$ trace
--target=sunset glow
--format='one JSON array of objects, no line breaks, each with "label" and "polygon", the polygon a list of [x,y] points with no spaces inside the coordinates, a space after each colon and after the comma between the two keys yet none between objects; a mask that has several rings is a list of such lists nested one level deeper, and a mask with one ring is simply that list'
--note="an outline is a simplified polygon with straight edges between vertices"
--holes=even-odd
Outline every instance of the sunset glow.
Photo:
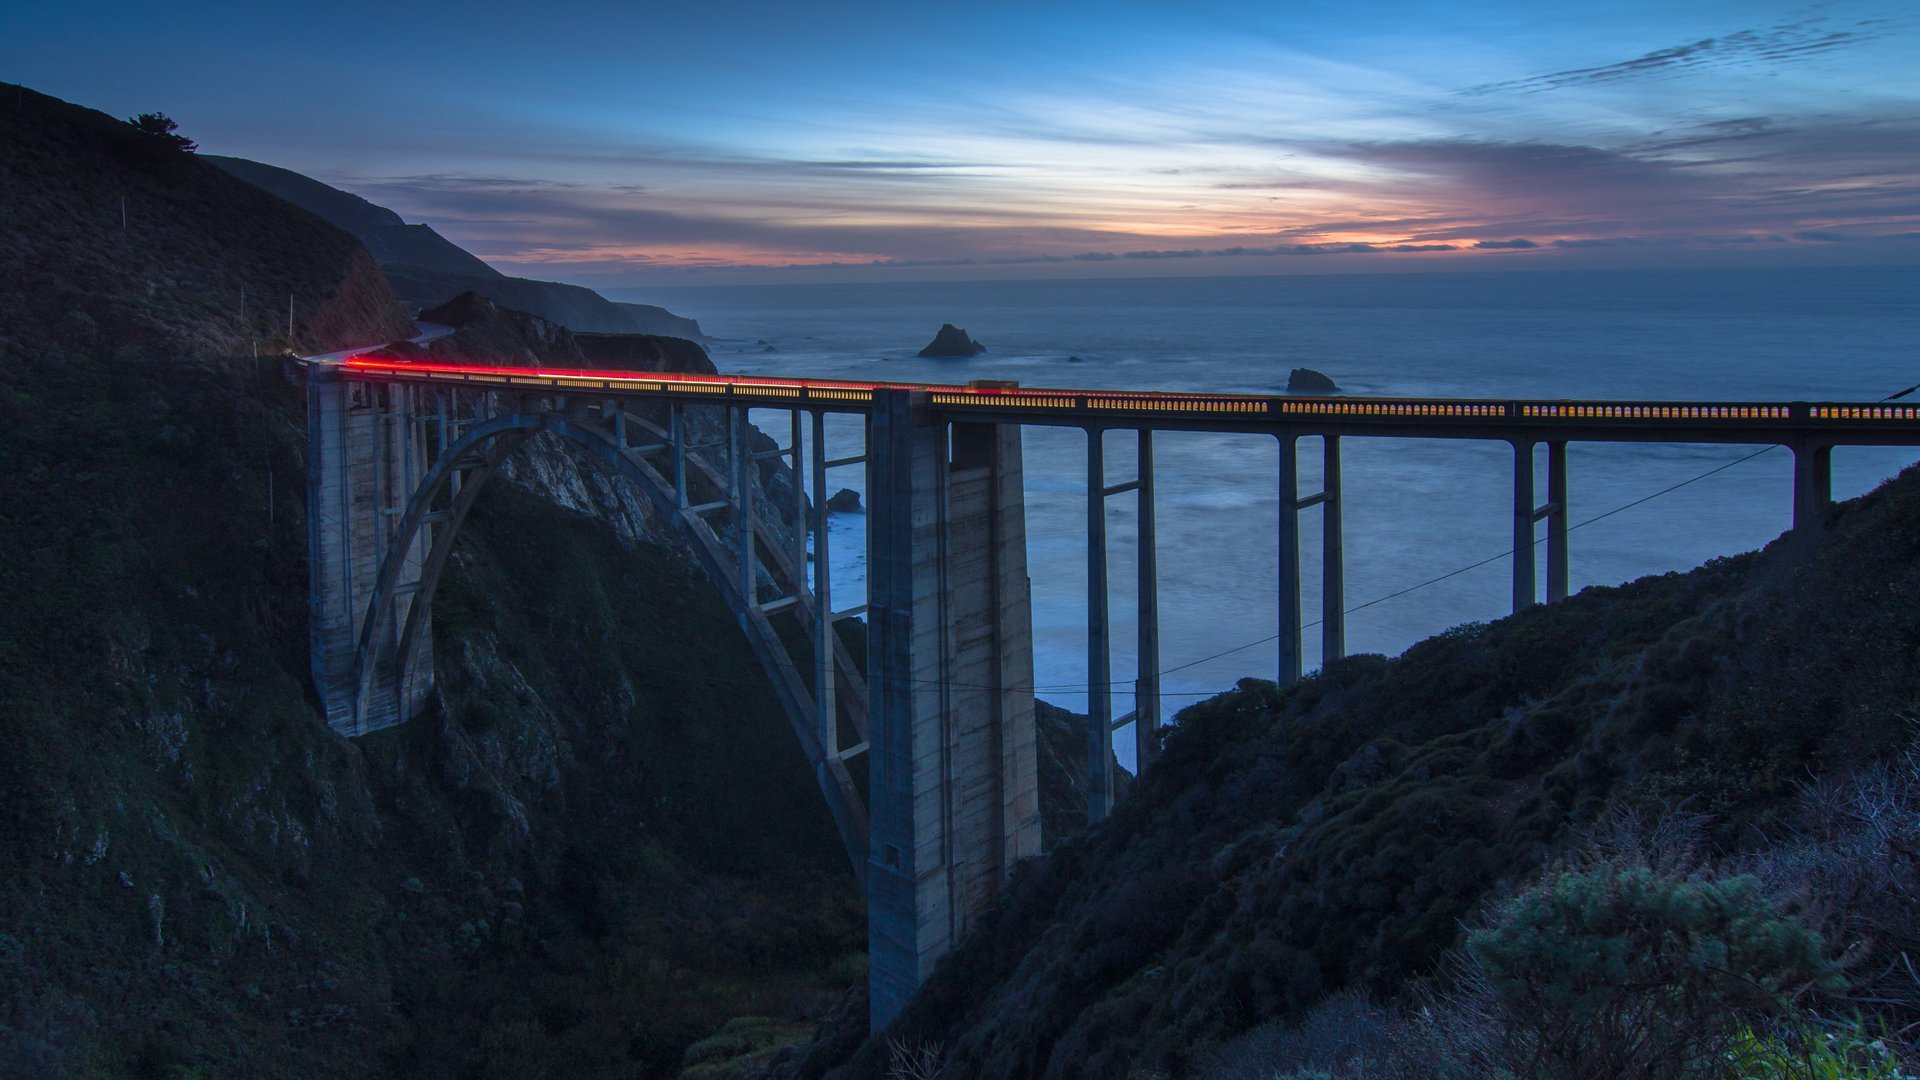
[{"label": "sunset glow", "polygon": [[1180,11],[1151,6],[910,12],[849,3],[815,11],[736,3],[694,14],[575,3],[532,17],[416,6],[399,12],[349,4],[320,13],[235,20],[211,9],[171,12],[114,4],[46,5],[5,15],[0,57],[26,83],[124,114],[163,105],[208,149],[294,168],[422,221],[506,271],[610,287],[646,282],[947,274],[1240,273],[1499,265],[1499,260],[1610,266],[1688,261],[1914,262],[1920,243],[1920,90],[1913,73],[1915,21],[1900,4],[1849,0],[1810,10],[1789,4],[1610,5],[1548,14],[1503,3],[1312,11],[1223,3]]}]

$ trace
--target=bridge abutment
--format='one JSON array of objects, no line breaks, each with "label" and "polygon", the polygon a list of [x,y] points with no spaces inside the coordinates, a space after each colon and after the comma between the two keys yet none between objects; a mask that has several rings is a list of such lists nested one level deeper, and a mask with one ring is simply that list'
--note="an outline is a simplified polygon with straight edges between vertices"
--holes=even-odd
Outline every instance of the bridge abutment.
[{"label": "bridge abutment", "polygon": [[1009,874],[1016,860],[1040,852],[1030,600],[1026,561],[1019,426],[936,422],[925,409],[923,392],[876,391],[869,445],[869,638],[871,855],[868,871],[870,1021],[876,1030],[890,1022]]},{"label": "bridge abutment", "polygon": [[[372,628],[377,646],[371,680],[364,684],[356,667],[356,651],[392,536],[391,522],[403,512],[428,468],[427,456],[409,428],[419,422],[418,388],[346,381],[323,369],[308,372],[308,518],[310,573],[310,646],[313,674],[330,727],[351,737],[402,723],[422,707],[433,687],[431,663],[399,664],[395,652],[414,597],[408,589],[397,594],[383,625]],[[413,536],[401,558],[400,577],[407,583],[419,581],[429,548],[425,534]],[[431,653],[431,636],[424,623],[408,647],[417,662]]]}]

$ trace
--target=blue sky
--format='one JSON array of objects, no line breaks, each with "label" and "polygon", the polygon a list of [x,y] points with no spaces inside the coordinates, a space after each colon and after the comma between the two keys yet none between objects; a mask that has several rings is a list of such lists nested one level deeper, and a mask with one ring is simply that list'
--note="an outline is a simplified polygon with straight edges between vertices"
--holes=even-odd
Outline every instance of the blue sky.
[{"label": "blue sky", "polygon": [[29,2],[0,12],[0,76],[118,115],[163,109],[206,149],[292,167],[424,221],[506,271],[612,287],[664,283],[976,276],[1298,272],[1616,265],[1887,263],[1920,262],[1920,17],[1898,2],[1599,4],[1553,12],[1531,4],[973,4],[964,8],[869,4],[614,5],[561,2],[534,5],[153,5]]}]

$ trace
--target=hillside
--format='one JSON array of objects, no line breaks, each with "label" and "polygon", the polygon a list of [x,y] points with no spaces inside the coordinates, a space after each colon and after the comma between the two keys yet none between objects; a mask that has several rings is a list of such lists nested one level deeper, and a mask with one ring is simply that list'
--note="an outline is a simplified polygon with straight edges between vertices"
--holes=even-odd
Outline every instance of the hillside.
[{"label": "hillside", "polygon": [[[9,86],[0,128],[0,541],[13,554],[0,569],[0,1076],[672,1076],[691,1046],[732,1027],[702,1054],[730,1058],[801,1033],[859,977],[864,930],[856,889],[807,767],[729,612],[685,557],[643,539],[644,519],[613,529],[606,514],[626,497],[602,485],[581,513],[555,506],[536,461],[479,500],[435,605],[439,693],[427,717],[355,742],[332,735],[316,714],[307,676],[303,392],[251,353],[334,348],[401,337],[411,326],[362,245],[322,220],[101,114]],[[284,335],[287,292],[295,297],[294,336]]]},{"label": "hillside", "polygon": [[[948,1076],[1277,1076],[1308,1066],[1348,1076],[1481,1075],[1527,1018],[1500,1025],[1472,1016],[1476,1042],[1443,1039],[1454,976],[1474,969],[1457,945],[1547,868],[1623,859],[1697,883],[1756,876],[1780,908],[1822,933],[1827,955],[1850,958],[1789,1016],[1842,1018],[1867,1009],[1864,1031],[1920,1036],[1920,981],[1907,968],[1920,949],[1920,789],[1914,774],[1920,647],[1920,469],[1838,508],[1820,537],[1786,536],[1765,551],[1579,596],[1490,624],[1461,626],[1395,657],[1355,656],[1285,692],[1257,679],[1181,713],[1159,761],[1106,825],[1067,842],[1018,881],[881,1040],[833,1028],[773,1075],[884,1076],[893,1046],[937,1047]],[[1507,1058],[1500,1066],[1526,1076],[1621,1076],[1603,1061],[1536,1072]],[[1643,1075],[1700,1075],[1676,1061]],[[1419,1049],[1395,1064],[1389,1050],[1405,1041]],[[1611,831],[1634,834],[1610,848],[1594,839]]]},{"label": "hillside", "polygon": [[325,222],[104,115],[73,108],[24,88],[0,84],[10,106],[0,111],[0,273],[0,333],[18,345],[69,349],[143,347],[247,353],[256,340],[266,352],[388,340],[410,334],[412,325],[361,245]]},{"label": "hillside", "polygon": [[295,172],[241,158],[203,154],[203,159],[238,177],[320,217],[357,237],[380,264],[409,264],[472,277],[500,277],[499,271],[448,241],[426,224],[408,225],[393,211]]},{"label": "hillside", "polygon": [[377,260],[398,297],[417,309],[439,306],[466,292],[475,292],[505,307],[534,314],[578,332],[589,333],[666,335],[698,340],[704,337],[697,323],[655,306],[608,301],[590,289],[574,285],[507,276],[445,239],[426,224],[408,225],[393,211],[290,170],[238,158],[210,156],[206,159],[235,175],[317,215],[359,238]]}]

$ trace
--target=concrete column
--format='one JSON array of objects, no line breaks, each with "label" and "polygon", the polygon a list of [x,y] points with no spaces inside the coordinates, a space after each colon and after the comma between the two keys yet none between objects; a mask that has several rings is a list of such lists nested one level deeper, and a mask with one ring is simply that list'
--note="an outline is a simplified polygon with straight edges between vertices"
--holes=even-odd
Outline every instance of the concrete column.
[{"label": "concrete column", "polygon": [[1135,715],[1136,776],[1141,775],[1158,751],[1158,734],[1161,705],[1160,698],[1157,552],[1152,431],[1144,428],[1138,432],[1137,501],[1138,535],[1137,634],[1138,676],[1136,684]]},{"label": "concrete column", "polygon": [[1283,687],[1297,683],[1303,672],[1300,630],[1301,598],[1300,590],[1299,505],[1297,470],[1297,437],[1289,432],[1277,436],[1278,444],[1277,617],[1277,681]]},{"label": "concrete column", "polygon": [[1340,441],[1338,436],[1323,436],[1323,501],[1322,661],[1321,668],[1345,655],[1343,525],[1342,517]]},{"label": "concrete column", "polygon": [[[406,664],[396,654],[399,632],[413,599],[410,593],[397,596],[385,625],[376,626],[364,693],[354,670],[354,658],[385,557],[401,560],[396,582],[403,586],[418,580],[429,545],[425,530],[403,549],[393,550],[392,532],[426,470],[428,454],[411,439],[415,388],[350,383],[333,370],[317,369],[308,375],[308,481],[310,664],[330,727],[353,737],[405,721],[421,708],[432,688],[432,665],[417,661],[431,653],[431,629],[424,624],[411,646],[415,663]],[[397,410],[391,416],[381,404],[382,393],[393,394]]]},{"label": "concrete column", "polygon": [[943,426],[927,421],[923,391],[877,390],[868,453],[870,788],[871,855],[868,876],[870,1019],[876,1030],[891,1020],[1005,879],[1016,859],[1039,852],[1039,822],[1033,724],[1031,615],[1026,566],[1019,427],[954,424],[950,447]]},{"label": "concrete column", "polygon": [[1797,530],[1821,527],[1831,504],[1831,461],[1832,447],[1824,445],[1796,444],[1791,446],[1794,458],[1793,528]]},{"label": "concrete column", "polygon": [[[839,752],[836,691],[837,674],[833,644],[831,583],[828,533],[826,447],[823,412],[812,413],[813,550],[814,554],[813,572],[814,614],[813,638],[815,664],[814,687],[817,726],[824,756],[830,758]],[[796,465],[796,484],[800,474]]]},{"label": "concrete column", "polygon": [[745,604],[751,606],[758,602],[756,574],[754,507],[755,469],[751,449],[749,410],[743,407],[729,410],[729,451],[731,459],[735,505],[736,555],[740,592]]},{"label": "concrete column", "polygon": [[690,505],[686,477],[686,427],[683,403],[676,400],[669,403],[669,423],[673,462],[673,483],[679,506],[683,510]]},{"label": "concrete column", "polygon": [[1548,499],[1549,503],[1547,543],[1547,603],[1557,603],[1566,599],[1569,591],[1568,509],[1565,441],[1549,441],[1548,446]]},{"label": "concrete column", "polygon": [[352,668],[358,633],[349,491],[349,385],[331,368],[316,367],[309,372],[307,384],[308,466],[307,473],[310,667],[329,726],[345,735],[356,734],[357,713]]},{"label": "concrete column", "polygon": [[1516,440],[1512,443],[1515,454],[1513,509],[1513,573],[1512,603],[1515,613],[1536,602],[1536,584],[1534,538],[1535,512],[1533,442]]},{"label": "concrete column", "polygon": [[806,576],[807,498],[804,479],[805,469],[803,454],[803,412],[796,408],[790,413],[790,452],[788,456],[792,493],[791,516],[791,560],[794,571],[793,589],[797,596],[805,589]]},{"label": "concrete column", "polygon": [[[389,428],[391,447],[386,457],[389,466],[380,519],[381,533],[390,535],[399,525],[430,465],[420,427],[412,421],[418,410],[419,386],[396,385],[387,387],[395,410]],[[434,673],[431,657],[431,618],[419,620],[414,639],[407,645],[412,656],[398,656],[399,641],[418,593],[409,591],[395,597],[391,622],[387,628],[390,672],[381,672],[382,677],[393,679],[393,715],[381,725],[405,722],[425,707],[433,685]],[[415,587],[422,579],[432,544],[432,525],[420,529],[404,549],[399,549],[397,538],[387,541],[388,557],[401,562],[396,580],[404,586]]]},{"label": "concrete column", "polygon": [[1108,606],[1107,555],[1105,501],[1104,431],[1096,428],[1088,430],[1087,516],[1088,754],[1088,777],[1087,800],[1089,824],[1098,824],[1108,816],[1113,799],[1111,739],[1112,727],[1110,623]]}]

